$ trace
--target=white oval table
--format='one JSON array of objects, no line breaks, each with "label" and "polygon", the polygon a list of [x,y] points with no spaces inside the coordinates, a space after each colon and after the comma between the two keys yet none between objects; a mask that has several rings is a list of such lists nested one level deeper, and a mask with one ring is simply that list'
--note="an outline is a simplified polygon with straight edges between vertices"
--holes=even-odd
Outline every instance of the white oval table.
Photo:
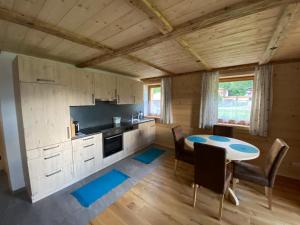
[{"label": "white oval table", "polygon": [[[214,135],[192,135],[185,138],[185,143],[190,149],[194,149],[194,143],[196,142],[224,148],[226,149],[226,157],[228,161],[239,161],[255,159],[255,158],[259,157],[260,153],[259,149],[255,146],[251,144],[237,139],[220,136]],[[237,197],[231,188],[229,187],[228,191],[229,191],[231,201],[236,205],[239,205],[239,201]]]}]

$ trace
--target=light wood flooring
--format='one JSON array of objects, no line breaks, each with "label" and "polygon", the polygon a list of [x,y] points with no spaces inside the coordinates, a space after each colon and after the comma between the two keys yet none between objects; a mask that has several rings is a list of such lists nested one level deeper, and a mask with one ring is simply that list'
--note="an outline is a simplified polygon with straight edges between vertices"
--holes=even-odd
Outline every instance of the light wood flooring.
[{"label": "light wood flooring", "polygon": [[165,155],[159,159],[160,165],[151,173],[134,186],[124,195],[90,222],[90,225],[175,225],[183,224],[198,225],[230,224],[273,225],[300,224],[300,188],[297,183],[292,183],[285,179],[278,179],[277,184],[273,192],[273,211],[267,210],[267,201],[264,195],[264,189],[261,187],[242,182],[237,185],[236,192],[240,200],[240,206],[235,206],[226,200],[224,201],[223,216],[221,222],[216,219],[218,212],[219,203],[217,195],[209,191],[202,188],[199,189],[196,208],[192,208],[192,200],[193,190],[191,186],[193,175],[193,167],[183,163],[179,165],[177,176],[173,173],[174,160],[171,155]]}]

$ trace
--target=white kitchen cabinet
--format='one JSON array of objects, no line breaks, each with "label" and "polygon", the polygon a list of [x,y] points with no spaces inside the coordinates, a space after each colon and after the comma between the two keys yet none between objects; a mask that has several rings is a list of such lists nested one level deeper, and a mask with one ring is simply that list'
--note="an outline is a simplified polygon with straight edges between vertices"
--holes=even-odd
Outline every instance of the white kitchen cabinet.
[{"label": "white kitchen cabinet", "polygon": [[130,131],[124,133],[123,136],[124,153],[124,157],[126,157],[134,153],[138,150],[139,150],[140,144],[139,146],[140,130],[138,129]]},{"label": "white kitchen cabinet", "polygon": [[133,92],[134,98],[134,104],[143,104],[144,100],[143,95],[144,97],[144,85],[143,83],[139,81],[135,81],[133,85],[133,89],[134,93]]},{"label": "white kitchen cabinet", "polygon": [[96,172],[102,168],[103,155],[102,142],[102,134],[98,134],[90,136],[73,140],[72,142],[74,159],[75,175],[77,179],[82,179]]},{"label": "white kitchen cabinet", "polygon": [[71,72],[71,78],[69,86],[69,105],[72,106],[78,106],[95,105],[94,90],[94,74],[88,71],[81,70],[77,69],[71,69],[70,74]]},{"label": "white kitchen cabinet", "polygon": [[115,76],[108,74],[95,73],[94,75],[95,83],[95,99],[98,99],[104,101],[111,101],[116,100],[117,84],[117,80]]},{"label": "white kitchen cabinet", "polygon": [[26,151],[28,150],[63,142],[70,140],[70,116],[66,90],[64,86],[60,85],[32,83],[26,83],[20,82],[20,90],[23,125]]},{"label": "white kitchen cabinet", "polygon": [[48,146],[41,148],[27,151],[28,164],[30,183],[31,197],[33,202],[34,202],[72,183],[74,175],[73,166],[72,150],[71,141],[60,143],[60,144]]},{"label": "white kitchen cabinet", "polygon": [[42,59],[26,56],[18,56],[16,61],[18,72],[19,77],[19,81],[24,82],[44,83],[59,84],[66,85],[68,82],[68,77],[66,76],[61,76],[60,71],[59,73],[60,68],[65,67],[67,67],[63,64],[58,63],[48,60]]}]

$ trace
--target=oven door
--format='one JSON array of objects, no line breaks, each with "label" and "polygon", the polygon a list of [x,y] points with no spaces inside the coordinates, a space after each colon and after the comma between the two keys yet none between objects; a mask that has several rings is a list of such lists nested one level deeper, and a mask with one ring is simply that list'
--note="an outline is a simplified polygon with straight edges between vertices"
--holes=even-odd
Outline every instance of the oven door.
[{"label": "oven door", "polygon": [[103,140],[104,145],[103,158],[107,157],[118,152],[123,150],[123,135],[121,134],[117,134],[119,135],[116,135],[108,137],[104,137]]}]

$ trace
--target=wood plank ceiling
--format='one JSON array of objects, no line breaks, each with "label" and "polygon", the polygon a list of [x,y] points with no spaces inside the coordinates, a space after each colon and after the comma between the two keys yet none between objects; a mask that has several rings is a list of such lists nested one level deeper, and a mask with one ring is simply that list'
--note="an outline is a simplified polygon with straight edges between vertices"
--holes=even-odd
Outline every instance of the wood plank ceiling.
[{"label": "wood plank ceiling", "polygon": [[276,60],[300,58],[300,18],[299,1],[285,0],[264,0],[252,1],[230,0],[215,1],[201,0],[29,0],[0,0],[0,50],[8,51],[53,59],[78,65],[107,70],[141,78],[175,74],[208,69],[252,63],[266,62]]}]

